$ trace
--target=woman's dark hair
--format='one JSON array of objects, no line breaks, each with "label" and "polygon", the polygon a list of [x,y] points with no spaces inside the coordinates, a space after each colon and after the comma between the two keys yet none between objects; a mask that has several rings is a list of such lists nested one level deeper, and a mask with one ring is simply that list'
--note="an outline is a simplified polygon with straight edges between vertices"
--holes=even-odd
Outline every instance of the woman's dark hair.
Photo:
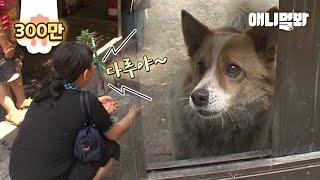
[{"label": "woman's dark hair", "polygon": [[93,60],[93,55],[92,51],[89,46],[81,43],[75,42],[64,42],[59,45],[56,49],[53,54],[52,60],[52,70],[47,78],[41,83],[40,87],[36,92],[34,98],[34,102],[38,102],[42,100],[47,99],[54,103],[54,101],[60,97],[64,90],[64,84],[67,82],[74,82],[79,76],[82,73],[87,69],[91,68]]}]

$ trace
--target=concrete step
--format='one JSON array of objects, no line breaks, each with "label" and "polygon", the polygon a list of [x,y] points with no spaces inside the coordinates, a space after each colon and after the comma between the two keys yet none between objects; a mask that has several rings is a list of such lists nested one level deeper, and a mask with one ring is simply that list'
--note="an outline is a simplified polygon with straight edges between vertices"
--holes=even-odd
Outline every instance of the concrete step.
[{"label": "concrete step", "polygon": [[0,180],[10,180],[9,171],[10,151],[13,141],[17,134],[18,128],[10,123],[5,121],[1,121],[0,124]]}]

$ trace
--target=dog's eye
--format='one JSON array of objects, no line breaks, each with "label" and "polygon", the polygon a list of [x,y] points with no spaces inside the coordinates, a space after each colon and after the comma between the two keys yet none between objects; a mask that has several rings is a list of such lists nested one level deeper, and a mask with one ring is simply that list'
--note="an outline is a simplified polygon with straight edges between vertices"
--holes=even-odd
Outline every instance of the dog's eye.
[{"label": "dog's eye", "polygon": [[202,61],[198,61],[200,62],[197,62],[197,69],[200,74],[203,74],[205,71],[205,66],[203,62]]},{"label": "dog's eye", "polygon": [[240,76],[241,71],[242,71],[240,67],[237,65],[233,63],[229,63],[231,64],[227,65],[226,72],[229,77],[234,78],[238,76],[239,74]]}]

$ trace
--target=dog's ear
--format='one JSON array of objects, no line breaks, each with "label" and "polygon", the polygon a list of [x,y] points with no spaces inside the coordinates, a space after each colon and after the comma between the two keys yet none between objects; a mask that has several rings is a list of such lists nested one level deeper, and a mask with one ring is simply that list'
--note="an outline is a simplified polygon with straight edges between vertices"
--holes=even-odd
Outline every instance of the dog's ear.
[{"label": "dog's ear", "polygon": [[191,58],[199,48],[205,37],[210,32],[209,28],[201,23],[197,20],[190,14],[187,11],[183,10],[181,11],[182,25],[182,29],[185,42],[188,49],[188,53]]},{"label": "dog's ear", "polygon": [[[267,60],[268,61],[272,61],[276,58],[274,58],[276,46],[277,36],[277,28],[275,27],[254,27],[247,31],[247,34],[251,37],[254,42],[255,52],[256,50],[257,54],[263,56],[263,58]],[[274,7],[267,11],[270,15],[270,21],[272,22],[274,18],[274,13],[279,11],[278,8]]]}]

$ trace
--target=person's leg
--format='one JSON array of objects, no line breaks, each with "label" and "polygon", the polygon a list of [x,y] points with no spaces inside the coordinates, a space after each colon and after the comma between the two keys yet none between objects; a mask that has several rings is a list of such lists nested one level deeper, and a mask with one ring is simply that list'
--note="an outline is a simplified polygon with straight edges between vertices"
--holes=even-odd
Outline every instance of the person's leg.
[{"label": "person's leg", "polygon": [[17,111],[17,110],[13,101],[11,97],[10,91],[7,83],[0,83],[0,105],[6,110],[7,114],[13,113],[13,112]]},{"label": "person's leg", "polygon": [[0,105],[6,110],[7,114],[5,117],[5,119],[17,125],[18,125],[23,121],[26,111],[20,111],[16,108],[14,103],[11,97],[10,91],[8,86],[7,83],[0,83]]},{"label": "person's leg", "polygon": [[21,74],[22,67],[22,63],[21,60],[15,60],[15,64],[16,72],[21,75],[20,76],[14,80],[9,83],[10,87],[12,90],[14,94],[16,99],[16,104],[15,102],[16,107],[20,109],[30,106],[32,99],[26,99],[26,98],[23,85],[23,80]]},{"label": "person's leg", "polygon": [[10,87],[14,94],[16,99],[16,103],[15,103],[17,108],[23,108],[26,102],[25,103],[26,99],[25,93],[24,91],[22,77],[20,76],[19,78],[9,83]]},{"label": "person's leg", "polygon": [[113,161],[115,160],[111,159],[110,159],[104,167],[100,167],[97,172],[93,179],[91,180],[102,180],[108,173],[112,167]]}]

